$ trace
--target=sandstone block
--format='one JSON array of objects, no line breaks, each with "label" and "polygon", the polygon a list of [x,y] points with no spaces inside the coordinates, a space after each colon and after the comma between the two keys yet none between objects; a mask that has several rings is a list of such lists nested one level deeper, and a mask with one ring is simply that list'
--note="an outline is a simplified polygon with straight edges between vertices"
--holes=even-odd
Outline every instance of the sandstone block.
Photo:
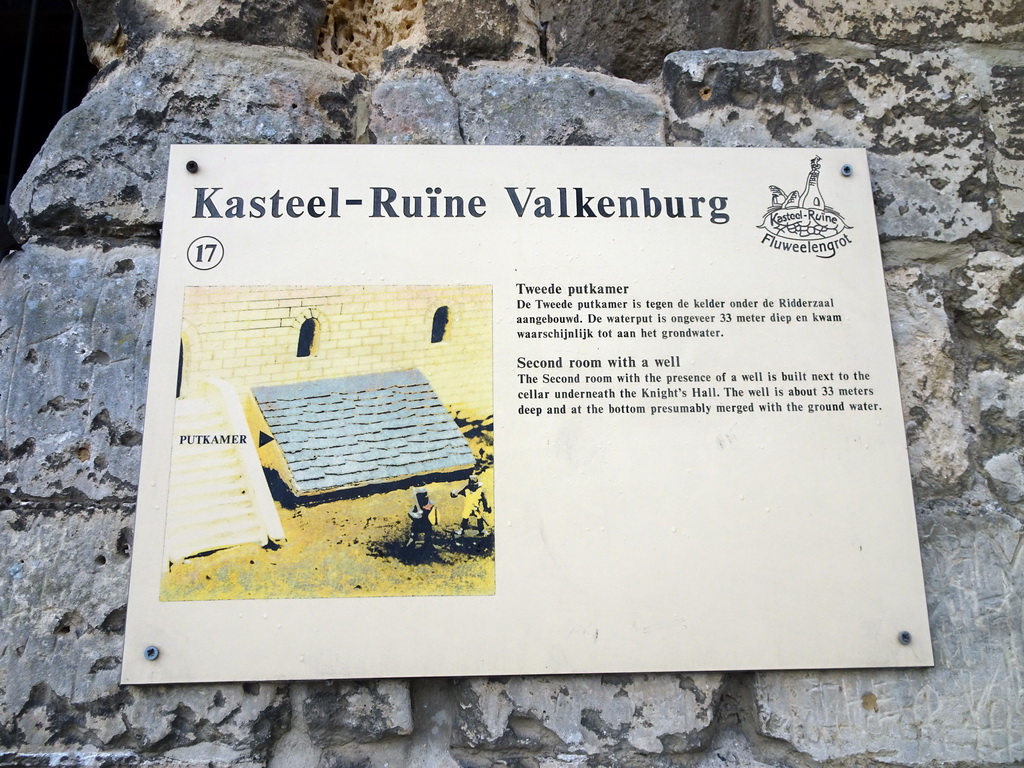
[{"label": "sandstone block", "polygon": [[13,232],[22,242],[31,235],[156,236],[162,217],[168,147],[173,143],[309,143],[352,142],[364,137],[368,118],[365,79],[337,67],[282,50],[272,51],[214,41],[163,39],[108,74],[88,94],[82,104],[59,122],[12,196]]},{"label": "sandstone block", "polygon": [[412,49],[418,49],[425,43],[424,0],[409,0],[399,3],[374,3],[363,0],[329,0],[325,22],[320,32],[316,57],[365,75],[379,71],[386,58],[398,58]]},{"label": "sandstone block", "polygon": [[741,52],[716,50],[674,53],[666,59],[662,78],[676,117],[669,128],[676,143],[715,146],[768,146],[795,147],[836,146],[864,147],[869,150],[880,232],[883,237],[919,237],[942,241],[956,241],[989,229],[993,220],[988,209],[991,189],[986,167],[985,130],[980,108],[987,95],[987,67],[958,52],[879,51],[872,59],[829,59],[819,54],[778,51]]},{"label": "sandstone block", "polygon": [[15,754],[71,750],[94,752],[117,750],[126,764],[143,763],[141,756],[156,751],[173,766],[175,760],[233,762],[261,756],[287,723],[286,693],[274,685],[252,683],[241,685],[122,687],[119,683],[126,609],[133,513],[131,506],[66,505],[13,502],[0,512],[0,538],[5,550],[4,589],[0,590],[0,656],[9,661],[0,666],[0,747],[15,748]]},{"label": "sandstone block", "polygon": [[957,390],[954,379],[955,365],[950,353],[952,342],[948,318],[941,293],[919,268],[909,267],[889,271],[886,276],[889,293],[889,304],[907,433],[911,472],[918,492],[929,496],[952,490],[963,478],[969,467],[965,427],[962,414],[957,402]]},{"label": "sandstone block", "polygon": [[463,134],[467,143],[480,144],[656,146],[664,143],[663,131],[664,113],[658,101],[646,90],[626,81],[566,68],[481,65],[461,73],[454,83],[454,92],[460,107]]},{"label": "sandstone block", "polygon": [[456,682],[455,693],[457,705],[452,739],[457,746],[473,748],[529,748],[553,754],[567,752],[578,755],[596,754],[619,746],[650,754],[692,751],[707,745],[710,736],[707,730],[715,715],[715,701],[722,684],[722,676],[713,674],[685,675],[651,675],[536,677],[513,678],[505,682],[483,679],[466,679]]},{"label": "sandstone block", "polygon": [[379,144],[463,144],[459,128],[458,105],[440,77],[432,74],[398,76],[385,79],[378,84],[373,93],[370,120],[370,129]]},{"label": "sandstone block", "polygon": [[539,45],[539,30],[530,6],[511,0],[409,0],[399,3],[373,3],[362,0],[329,0],[326,23],[321,30],[317,57],[366,75],[395,69],[413,62],[463,61],[479,59],[504,60],[519,54],[536,55]]},{"label": "sandstone block", "polygon": [[673,51],[715,48],[744,49],[755,47],[758,36],[755,4],[747,0],[729,0],[714,4],[667,0],[541,0],[539,11],[540,22],[546,25],[546,52],[549,63],[601,70],[614,76],[641,82],[658,77],[664,57]]},{"label": "sandstone block", "polygon": [[315,50],[319,30],[324,23],[326,0],[194,0],[186,4],[169,0],[143,0],[127,3],[104,0],[80,0],[76,4],[82,15],[84,36],[93,62],[99,67],[123,56],[127,47],[137,48],[162,33],[179,33],[258,45],[292,47],[309,54]]},{"label": "sandstone block", "polygon": [[858,757],[903,765],[954,763],[994,766],[1024,760],[1024,663],[1022,659],[1024,615],[1024,571],[1020,568],[1021,522],[1000,514],[972,517],[954,514],[919,517],[924,569],[936,662],[933,669],[824,672],[758,673],[755,688],[760,730],[767,736],[786,740],[813,759],[822,761]]},{"label": "sandstone block", "polygon": [[8,492],[41,497],[69,494],[92,499],[132,496],[137,486],[146,394],[157,261],[156,249],[138,245],[102,250],[98,245],[69,251],[31,244],[0,262],[4,291],[0,293],[0,326],[7,330],[0,338],[0,373],[5,417],[0,434],[0,453],[5,473],[0,484]]},{"label": "sandstone block", "polygon": [[777,34],[783,37],[834,37],[866,43],[918,44],[923,40],[990,42],[1012,42],[1024,40],[1024,10],[1013,0],[845,0],[782,0],[774,4],[773,19]]}]

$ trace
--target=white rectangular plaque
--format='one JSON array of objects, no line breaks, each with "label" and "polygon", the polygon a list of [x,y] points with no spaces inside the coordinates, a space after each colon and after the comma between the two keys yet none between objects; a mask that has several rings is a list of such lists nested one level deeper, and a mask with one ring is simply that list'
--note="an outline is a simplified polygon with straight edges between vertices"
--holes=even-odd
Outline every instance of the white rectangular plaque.
[{"label": "white rectangular plaque", "polygon": [[170,160],[123,672],[124,682],[722,670],[931,665],[932,657],[895,362],[865,153],[861,150],[310,146],[178,146]]}]

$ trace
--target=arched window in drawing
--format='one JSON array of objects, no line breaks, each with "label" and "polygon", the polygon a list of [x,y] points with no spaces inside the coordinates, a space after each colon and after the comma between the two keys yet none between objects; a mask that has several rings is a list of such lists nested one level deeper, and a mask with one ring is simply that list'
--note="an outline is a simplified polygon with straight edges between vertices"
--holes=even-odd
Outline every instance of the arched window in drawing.
[{"label": "arched window in drawing", "polygon": [[316,353],[319,333],[319,326],[315,317],[308,317],[302,323],[299,330],[296,357],[308,357]]},{"label": "arched window in drawing", "polygon": [[181,337],[179,344],[179,351],[177,367],[176,388],[175,398],[180,398],[182,391],[182,385],[184,369],[184,356],[185,352],[184,343],[184,337]]},{"label": "arched window in drawing", "polygon": [[177,366],[175,396],[177,398],[188,398],[191,394],[191,378],[194,373],[191,369],[196,349],[195,345],[199,340],[192,325],[186,321],[183,325],[180,336]]},{"label": "arched window in drawing", "polygon": [[174,383],[174,395],[176,398],[189,396],[189,386],[188,379],[190,372],[188,369],[191,364],[191,357],[193,357],[193,340],[185,329],[181,329],[181,337],[178,343],[178,373],[176,381]]},{"label": "arched window in drawing", "polygon": [[438,343],[444,340],[448,329],[449,319],[449,306],[440,306],[435,311],[433,316],[431,334],[431,343]]}]

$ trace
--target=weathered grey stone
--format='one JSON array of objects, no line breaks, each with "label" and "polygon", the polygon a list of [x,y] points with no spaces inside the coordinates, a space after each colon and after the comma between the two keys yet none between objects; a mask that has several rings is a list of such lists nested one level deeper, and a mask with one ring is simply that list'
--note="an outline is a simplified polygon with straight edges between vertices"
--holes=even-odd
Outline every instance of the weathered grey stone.
[{"label": "weathered grey stone", "polygon": [[760,33],[756,25],[757,4],[748,0],[726,0],[720,3],[668,0],[541,0],[539,12],[541,23],[546,25],[546,58],[551,63],[591,69],[597,68],[614,76],[641,82],[654,78],[660,73],[664,57],[675,51],[715,48],[747,49],[754,47]]},{"label": "weathered grey stone", "polygon": [[665,60],[664,83],[677,118],[669,130],[677,143],[716,146],[847,146],[868,148],[881,235],[889,237],[921,237],[951,242],[988,229],[993,221],[987,204],[991,196],[986,167],[985,129],[980,108],[987,95],[988,69],[982,63],[956,51],[913,52],[888,49],[863,60],[829,59],[819,54],[778,51],[741,52],[716,50],[674,53]]},{"label": "weathered grey stone", "polygon": [[989,120],[995,139],[996,150],[993,159],[995,177],[999,184],[1000,204],[998,209],[1002,233],[1010,240],[1016,242],[1024,241],[1024,66],[995,66],[992,71],[993,96],[989,114]]},{"label": "weathered grey stone", "polygon": [[828,672],[758,673],[755,688],[760,728],[765,735],[785,740],[817,761],[859,756],[904,765],[967,763],[990,766],[1024,760],[1024,678],[1021,661],[1024,648],[1024,570],[1021,566],[1022,523],[998,513],[977,517],[919,516],[925,578],[936,665],[931,669]]},{"label": "weathered grey stone", "polygon": [[[736,728],[727,727],[716,733],[713,741],[708,750],[695,765],[694,768],[777,768],[788,765],[789,761],[781,762],[771,758],[761,759],[744,733]],[[769,752],[778,751],[769,749]]]},{"label": "weathered grey stone", "polygon": [[0,746],[18,746],[18,754],[77,748],[91,751],[122,750],[136,757],[125,764],[136,764],[140,753],[158,751],[173,766],[176,760],[234,761],[260,757],[287,724],[284,691],[267,684],[191,686],[121,687],[119,680],[126,610],[132,515],[132,507],[48,506],[16,502],[0,512],[0,537],[6,557],[0,601],[0,657],[8,660],[0,666]]},{"label": "weathered grey stone", "polygon": [[1019,419],[1024,413],[1024,377],[1009,374],[995,369],[972,374],[971,379],[971,393],[977,408],[979,419],[994,412],[1000,413],[1010,419]]},{"label": "weathered grey stone", "polygon": [[122,236],[157,235],[162,216],[168,148],[173,143],[320,143],[357,141],[364,137],[368,118],[365,80],[357,74],[283,50],[258,49],[214,41],[161,39],[104,77],[79,106],[60,121],[12,196],[13,232],[22,242],[31,235],[78,234]]},{"label": "weathered grey stone", "polygon": [[1024,430],[1024,378],[1005,369],[1017,369],[1024,326],[1020,322],[1020,298],[1024,291],[1024,256],[1015,256],[993,251],[973,254],[955,276],[959,288],[957,314],[974,350],[972,371],[968,380],[975,439],[974,451],[993,494],[1003,502],[1015,503],[1024,500],[1024,472],[1021,468],[1020,437]]},{"label": "weathered grey stone", "polygon": [[1006,316],[996,323],[996,329],[1005,339],[1005,343],[1007,347],[1017,352],[1024,351],[1024,298],[1022,298],[1006,310]]},{"label": "weathered grey stone", "polygon": [[658,675],[537,677],[513,678],[506,682],[484,679],[463,679],[456,683],[457,716],[453,739],[457,746],[489,749],[517,747],[540,749],[550,754],[564,752],[577,755],[596,754],[605,749],[627,745],[637,751],[653,754],[690,751],[706,746],[709,736],[706,730],[715,716],[715,700],[722,684],[722,676],[713,674],[685,675],[665,674]]},{"label": "weathered grey stone", "polygon": [[156,249],[137,245],[104,250],[98,245],[69,251],[31,244],[0,262],[3,290],[0,294],[0,378],[2,382],[4,420],[0,429],[0,455],[5,473],[0,483],[8,492],[34,496],[73,495],[94,499],[131,496],[137,485],[148,370],[157,261]]},{"label": "weathered grey stone", "polygon": [[1024,256],[985,250],[970,258],[966,266],[958,275],[960,285],[964,288],[965,296],[961,303],[963,316],[977,333],[998,340],[1000,346],[1012,360],[1019,359],[1019,353],[1024,350]]},{"label": "weathered grey stone", "polygon": [[124,55],[127,47],[138,47],[154,37],[164,33],[185,33],[200,36],[211,36],[231,41],[259,45],[292,47],[310,54],[315,50],[318,33],[325,19],[326,0],[194,0],[184,3],[167,0],[137,0],[133,2],[114,2],[110,0],[79,0],[76,4],[82,15],[84,35],[91,58],[98,67]]},{"label": "weathered grey stone", "polygon": [[997,497],[1011,503],[1018,503],[1024,501],[1024,449],[1018,449],[994,456],[987,460],[984,465],[984,469],[990,481],[990,486]]},{"label": "weathered grey stone", "polygon": [[351,742],[364,742],[377,741],[389,736],[408,735],[412,730],[412,711],[408,682],[395,680],[353,681],[310,684],[302,702],[303,714],[312,743],[320,748],[341,745]]},{"label": "weathered grey stone", "polygon": [[170,759],[161,757],[144,757],[127,750],[98,751],[94,750],[48,750],[33,752],[0,752],[0,768],[199,768],[264,768],[265,763],[261,760],[233,760],[226,762],[211,759],[187,760]]},{"label": "weathered grey stone", "polygon": [[[92,722],[81,721],[81,742],[97,748],[124,733],[116,708],[120,667],[132,520],[130,509],[100,510],[85,507],[44,509],[8,502],[0,513],[0,537],[5,555],[0,594],[0,658],[7,660],[0,667],[0,745],[44,745],[60,737],[69,722],[92,713]],[[63,739],[74,738],[71,733],[63,733]]]},{"label": "weathered grey stone", "polygon": [[873,0],[781,0],[773,5],[773,16],[777,34],[786,37],[837,37],[868,43],[908,44],[915,45],[927,40],[991,42],[989,41],[1024,41],[1024,9],[1014,0]]},{"label": "weathered grey stone", "polygon": [[524,66],[482,65],[462,72],[455,81],[454,90],[460,107],[462,131],[467,144],[483,144],[652,146],[664,144],[663,130],[664,114],[659,103],[648,91],[629,82],[567,68]]},{"label": "weathered grey stone", "polygon": [[402,75],[382,80],[373,91],[370,119],[370,128],[377,143],[390,144],[463,144],[459,126],[458,105],[440,77],[432,74]]},{"label": "weathered grey stone", "polygon": [[1024,293],[1024,256],[1016,256],[996,251],[983,251],[971,255],[961,273],[959,281],[965,290],[965,295],[960,304],[961,311],[979,331],[988,332],[993,324],[1004,317],[1007,306]]},{"label": "weathered grey stone", "polygon": [[1024,453],[1020,448],[1020,437],[1024,430],[1024,377],[993,369],[972,373],[969,380],[973,409],[974,423],[978,425],[976,450],[982,463],[982,469],[994,496],[1004,502],[1013,504],[1024,501]]},{"label": "weathered grey stone", "polygon": [[889,303],[903,406],[907,425],[908,446],[912,476],[919,492],[929,496],[952,490],[962,481],[969,467],[965,425],[957,404],[958,394],[954,379],[955,364],[950,354],[951,335],[942,295],[919,268],[907,267],[887,271],[886,277],[889,293]]}]

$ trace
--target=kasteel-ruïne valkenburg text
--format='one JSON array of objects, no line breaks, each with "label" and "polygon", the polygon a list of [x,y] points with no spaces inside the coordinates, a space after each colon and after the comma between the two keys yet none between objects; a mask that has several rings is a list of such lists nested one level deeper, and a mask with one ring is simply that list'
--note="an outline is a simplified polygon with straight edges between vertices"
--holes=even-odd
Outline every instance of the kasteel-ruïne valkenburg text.
[{"label": "kasteel-ru\u00efne valkenburg text", "polygon": [[[357,196],[351,196],[338,187],[330,187],[315,194],[298,194],[280,189],[243,197],[221,187],[195,187],[194,219],[340,218],[344,215],[361,215],[377,219],[410,219],[433,218],[458,219],[483,217],[492,210],[491,201],[480,195],[445,193],[439,185],[411,194],[386,186],[372,186]],[[557,218],[588,219],[633,218],[655,218],[700,220],[719,225],[729,223],[728,196],[656,193],[644,186],[624,193],[578,187],[558,187],[547,189],[508,186],[494,207],[500,207],[520,218],[548,219]]]}]

